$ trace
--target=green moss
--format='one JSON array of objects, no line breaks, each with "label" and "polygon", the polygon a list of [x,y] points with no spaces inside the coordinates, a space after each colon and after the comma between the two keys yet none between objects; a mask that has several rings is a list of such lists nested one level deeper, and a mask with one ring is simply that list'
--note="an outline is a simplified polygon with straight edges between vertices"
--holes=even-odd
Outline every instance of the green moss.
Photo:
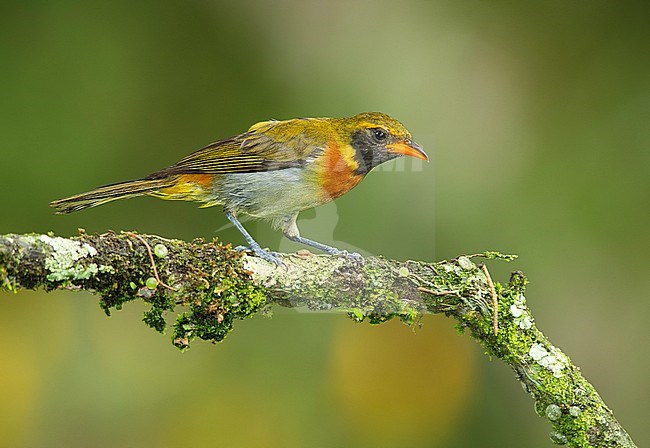
[{"label": "green moss", "polygon": [[559,421],[553,422],[554,432],[564,435],[567,441],[566,443],[571,446],[578,447],[587,447],[591,446],[588,437],[588,429],[592,426],[587,419],[564,414]]},{"label": "green moss", "polygon": [[10,292],[16,292],[16,289],[14,285],[10,280],[5,267],[4,266],[0,266],[0,288]]},{"label": "green moss", "polygon": [[192,302],[189,310],[178,317],[174,326],[173,341],[174,345],[181,349],[186,349],[194,338],[198,338],[216,343],[222,341],[232,329],[234,319],[242,319],[252,316],[266,301],[265,293],[250,282],[240,278],[223,278],[219,284],[212,288],[199,300]]},{"label": "green moss", "polygon": [[497,251],[486,251],[486,252],[476,255],[490,260],[493,259],[497,259],[510,262],[518,258],[518,255],[510,254],[503,254]]},{"label": "green moss", "polygon": [[164,315],[165,310],[160,307],[154,307],[149,310],[144,312],[143,318],[143,322],[160,333],[164,333],[167,325]]},{"label": "green moss", "polygon": [[[593,404],[586,401],[587,394],[580,391],[589,386],[575,369],[567,356],[549,342],[534,326],[523,325],[520,317],[531,314],[525,302],[525,288],[528,282],[521,272],[514,272],[507,286],[499,290],[499,310],[503,317],[500,321],[499,335],[494,341],[498,355],[512,365],[523,365],[529,368],[521,371],[519,376],[526,389],[535,399],[535,408],[538,415],[548,419],[554,428],[550,438],[557,444],[564,444],[575,447],[589,447],[588,430],[592,425],[593,412],[581,412]],[[579,387],[571,386],[578,383]]]},{"label": "green moss", "polygon": [[[175,345],[182,349],[189,347],[191,341],[196,338],[218,343],[231,331],[235,321],[253,315],[266,301],[266,289],[250,282],[250,273],[242,269],[240,253],[220,244],[194,241],[202,245],[198,253],[192,246],[180,241],[166,240],[164,245],[155,241],[156,237],[145,237],[150,246],[157,248],[155,262],[162,284],[155,279],[151,261],[145,246],[139,239],[123,235],[104,239],[100,236],[82,235],[78,238],[70,240],[48,237],[38,242],[47,244],[52,250],[45,262],[49,289],[60,285],[71,287],[76,282],[84,282],[84,288],[98,291],[101,308],[109,315],[112,310],[120,310],[126,302],[141,299],[150,306],[143,314],[144,323],[161,334],[167,330],[167,314],[179,313],[175,318],[173,340]],[[101,248],[101,254],[94,248]],[[176,311],[179,306],[185,310]],[[175,257],[167,257],[172,252]]]},{"label": "green moss", "polygon": [[[490,298],[484,295],[485,288],[477,288],[477,283],[485,282],[485,277],[478,268],[474,268],[467,258],[459,257],[457,264],[446,262],[436,264],[432,287],[438,291],[458,291],[458,298],[432,295],[425,299],[433,311],[445,311],[457,318],[459,333],[469,329],[475,339],[481,343],[488,355],[501,358],[511,365],[520,367],[515,369],[525,390],[533,396],[537,413],[548,420],[553,425],[553,440],[557,443],[580,447],[589,446],[588,430],[594,426],[593,417],[595,410],[592,402],[587,401],[588,393],[580,393],[589,387],[566,355],[548,341],[536,328],[525,299],[525,290],[528,280],[521,272],[515,272],[506,285],[494,284],[498,296],[499,326],[498,334],[494,335]],[[448,309],[445,304],[452,304]],[[591,407],[591,412],[584,412]],[[577,383],[581,387],[573,387]]]}]

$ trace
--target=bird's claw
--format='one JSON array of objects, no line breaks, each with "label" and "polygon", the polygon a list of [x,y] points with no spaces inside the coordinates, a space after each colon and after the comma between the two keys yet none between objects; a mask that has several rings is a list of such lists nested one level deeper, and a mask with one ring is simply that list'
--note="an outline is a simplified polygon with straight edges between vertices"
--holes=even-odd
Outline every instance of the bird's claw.
[{"label": "bird's claw", "polygon": [[356,262],[362,265],[365,263],[365,258],[360,254],[356,252],[350,252],[346,250],[342,250],[334,248],[331,248],[334,250],[328,251],[329,254],[337,256],[340,256],[351,259]]},{"label": "bird's claw", "polygon": [[268,251],[262,248],[258,245],[253,246],[238,246],[234,249],[241,252],[251,252],[257,257],[265,260],[278,266],[285,266],[284,262],[280,259],[280,253]]}]

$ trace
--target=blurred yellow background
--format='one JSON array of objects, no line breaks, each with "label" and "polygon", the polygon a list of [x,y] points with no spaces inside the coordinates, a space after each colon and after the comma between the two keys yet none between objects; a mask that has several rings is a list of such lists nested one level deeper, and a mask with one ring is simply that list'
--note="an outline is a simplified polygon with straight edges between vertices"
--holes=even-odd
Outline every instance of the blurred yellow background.
[{"label": "blurred yellow background", "polygon": [[[129,230],[185,239],[218,236],[226,242],[244,243],[218,209],[199,210],[195,205],[144,198],[115,203],[69,216],[54,216],[48,202],[95,186],[144,176],[213,141],[240,132],[258,120],[304,116],[345,116],[376,109],[401,119],[432,158],[429,165],[390,162],[334,204],[304,214],[300,222],[303,236],[392,258],[434,260],[487,250],[520,254],[516,263],[493,266],[496,277],[505,282],[511,269],[523,269],[532,281],[527,296],[540,328],[580,366],[639,446],[650,446],[649,362],[650,134],[650,6],[647,2],[371,1],[88,1],[2,1],[0,5],[0,233],[49,231],[72,236],[80,226],[90,232]],[[91,294],[22,292],[0,296],[0,446],[5,447],[345,447],[548,447],[550,426],[534,414],[533,405],[503,363],[488,360],[470,338],[458,336],[450,319],[428,316],[416,332],[394,321],[377,327],[356,324],[339,315],[276,310],[274,317],[238,322],[233,333],[218,347],[197,341],[188,353],[179,353],[168,340],[141,324],[142,304],[131,304],[107,319]],[[290,251],[296,249],[262,223],[246,223],[261,244]]]}]

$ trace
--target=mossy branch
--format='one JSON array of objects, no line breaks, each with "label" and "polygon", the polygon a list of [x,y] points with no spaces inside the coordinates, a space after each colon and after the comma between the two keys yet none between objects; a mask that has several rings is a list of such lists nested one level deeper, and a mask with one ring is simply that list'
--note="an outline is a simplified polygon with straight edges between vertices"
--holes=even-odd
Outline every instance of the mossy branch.
[{"label": "mossy branch", "polygon": [[[487,354],[501,359],[511,366],[522,385],[535,401],[537,412],[552,424],[551,438],[555,443],[578,447],[635,447],[634,443],[575,365],[538,330],[524,295],[527,280],[521,272],[514,272],[507,283],[491,283],[486,271],[472,261],[477,258],[512,258],[493,252],[433,263],[411,261],[401,262],[375,257],[367,258],[364,265],[347,258],[318,255],[283,255],[285,266],[277,267],[253,256],[245,256],[225,245],[197,240],[190,243],[134,233],[91,235],[83,234],[73,238],[61,238],[50,235],[0,235],[0,288],[11,291],[40,288],[92,291],[100,296],[100,304],[106,313],[122,307],[125,302],[141,299],[150,304],[143,321],[163,333],[167,325],[166,316],[178,307],[182,310],[173,323],[173,345],[185,350],[194,338],[219,342],[232,330],[234,320],[246,318],[273,304],[289,307],[306,307],[313,310],[340,310],[355,320],[379,323],[396,317],[412,326],[423,313],[441,313],[456,320],[459,331],[466,331],[485,348]],[[499,328],[495,333],[493,298],[498,302]]]}]

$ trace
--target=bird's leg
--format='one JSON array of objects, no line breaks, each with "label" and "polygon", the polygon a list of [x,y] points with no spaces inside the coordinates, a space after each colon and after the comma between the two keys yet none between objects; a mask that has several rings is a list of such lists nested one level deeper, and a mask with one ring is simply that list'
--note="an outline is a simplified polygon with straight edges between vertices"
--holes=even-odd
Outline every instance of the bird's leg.
[{"label": "bird's leg", "polygon": [[345,250],[341,250],[334,247],[305,238],[301,236],[296,222],[298,213],[286,216],[283,228],[283,233],[286,238],[292,241],[300,243],[317,249],[332,255],[336,255],[348,257],[356,259],[363,260],[363,257],[359,254],[355,252],[349,252]]},{"label": "bird's leg", "polygon": [[274,254],[261,248],[261,247],[246,230],[236,217],[234,213],[228,210],[224,210],[225,214],[230,221],[242,234],[246,240],[248,245],[247,249],[253,252],[258,257],[273,263],[277,265],[283,265],[283,262]]}]

